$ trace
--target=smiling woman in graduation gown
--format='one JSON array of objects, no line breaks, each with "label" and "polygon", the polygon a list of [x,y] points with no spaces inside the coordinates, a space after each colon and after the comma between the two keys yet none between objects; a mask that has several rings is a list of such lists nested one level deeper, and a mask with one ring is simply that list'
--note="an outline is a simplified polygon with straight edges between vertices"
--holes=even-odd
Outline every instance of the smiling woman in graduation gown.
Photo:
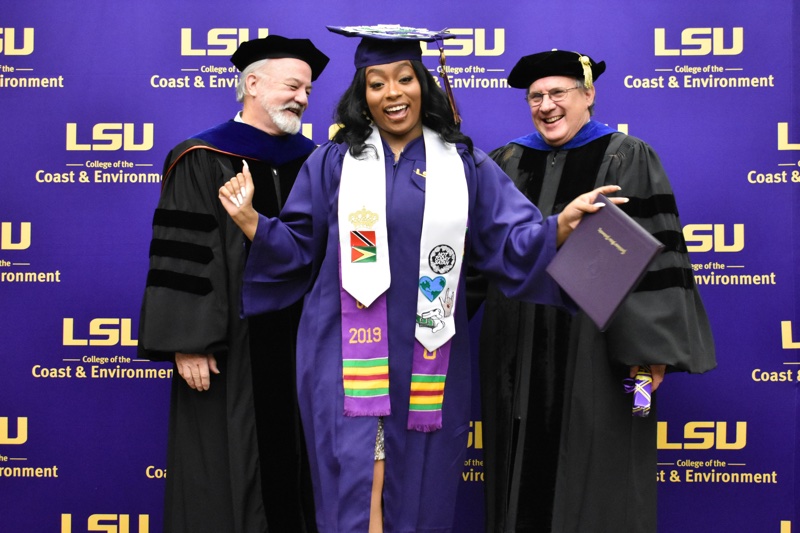
[{"label": "smiling woman in graduation gown", "polygon": [[[418,293],[428,287],[420,275],[428,250],[421,249],[427,193],[431,190],[436,154],[446,151],[451,170],[463,172],[465,226],[457,233],[463,243],[455,256],[458,270],[467,259],[511,296],[557,305],[563,303],[559,287],[544,274],[562,229],[558,216],[545,219],[483,152],[460,143],[448,146],[439,135],[469,139],[455,131],[452,117],[442,131],[429,135],[426,113],[449,114],[447,104],[419,109],[418,90],[424,96],[439,89],[420,61],[419,43],[399,48],[414,54],[398,55],[392,46],[371,63],[355,64],[360,70],[378,64],[387,75],[382,82],[392,85],[385,109],[390,121],[405,122],[397,107],[408,105],[423,122],[400,150],[396,150],[397,136],[382,130],[372,145],[383,157],[383,165],[372,175],[385,181],[385,209],[391,282],[385,293],[388,346],[388,397],[391,413],[383,412],[386,456],[382,531],[410,533],[452,531],[469,430],[472,383],[466,303],[463,276],[453,289],[455,334],[452,338],[439,422],[423,429],[411,424],[411,387],[419,326]],[[242,211],[231,200],[247,180],[240,174],[219,192],[222,203],[253,240],[244,277],[243,306],[246,315],[277,309],[305,296],[298,338],[298,394],[309,453],[319,529],[330,533],[368,530],[375,455],[377,416],[373,414],[345,415],[347,397],[343,382],[343,345],[350,335],[343,335],[343,302],[349,297],[342,292],[340,261],[352,260],[349,253],[340,255],[340,207],[349,145],[335,140],[320,146],[304,165],[279,219],[255,215],[245,205]],[[351,88],[363,100],[364,90],[382,90],[359,70]],[[585,197],[573,209],[584,211],[595,209]],[[451,199],[444,195],[433,199],[445,210]],[[365,105],[353,114],[378,113]],[[366,126],[367,137],[376,134],[372,126]],[[383,117],[373,122],[380,127]]]}]

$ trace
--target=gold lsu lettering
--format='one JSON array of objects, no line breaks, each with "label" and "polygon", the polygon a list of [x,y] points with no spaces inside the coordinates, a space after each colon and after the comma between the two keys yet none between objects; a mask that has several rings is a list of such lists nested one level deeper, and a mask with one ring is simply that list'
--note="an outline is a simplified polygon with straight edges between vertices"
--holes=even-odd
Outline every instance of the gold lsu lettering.
[{"label": "gold lsu lettering", "polygon": [[[782,151],[791,150],[800,150],[800,143],[791,143],[789,139],[789,122],[778,122],[778,150]],[[800,162],[797,163],[800,165]]]},{"label": "gold lsu lettering", "polygon": [[[116,533],[149,533],[149,515],[144,514],[138,515],[138,528],[134,530],[131,529],[131,516],[127,514],[92,514],[87,519],[86,530],[77,530],[78,531]],[[61,533],[73,533],[72,524],[72,514],[65,513],[61,515]]]},{"label": "gold lsu lettering", "polygon": [[[451,57],[472,55],[489,57],[500,56],[504,54],[505,50],[505,28],[495,28],[493,31],[493,48],[487,48],[486,28],[449,28],[448,33],[459,36],[459,37],[443,40],[442,45],[446,55]],[[439,56],[440,52],[435,44],[432,48],[427,48],[423,42],[423,56]]]},{"label": "gold lsu lettering", "polygon": [[9,424],[9,417],[0,417],[0,445],[21,445],[28,441],[28,417],[17,417],[16,430],[16,437],[10,437]]},{"label": "gold lsu lettering", "polygon": [[13,239],[13,233],[14,233],[11,222],[2,222],[0,225],[0,250],[24,250],[29,248],[31,244],[31,222],[21,222],[19,230],[19,238],[15,243]]},{"label": "gold lsu lettering", "polygon": [[22,33],[22,45],[18,47],[16,41],[16,28],[10,27],[0,28],[0,54],[8,56],[20,56],[33,54],[34,48],[34,28],[23,28]]},{"label": "gold lsu lettering", "polygon": [[78,127],[77,123],[66,123],[66,151],[116,151],[121,149],[125,151],[146,151],[152,149],[154,142],[153,123],[142,123],[141,142],[136,141],[135,125],[131,123],[97,123],[92,126],[92,143],[78,143]]},{"label": "gold lsu lettering", "polygon": [[[206,37],[206,48],[193,48],[192,28],[181,28],[181,56],[229,56],[233,54],[241,43],[250,40],[250,30],[247,28],[213,28],[208,31]],[[266,28],[257,28],[257,38],[263,38],[269,36],[269,30]]]},{"label": "gold lsu lettering", "polygon": [[654,28],[655,56],[703,56],[708,55],[727,56],[738,55],[743,52],[744,44],[744,36],[743,27],[732,27],[731,46],[725,47],[725,29],[720,27],[712,28],[691,27],[681,30],[681,48],[667,48],[666,28]]},{"label": "gold lsu lettering", "polygon": [[710,251],[719,252],[739,252],[743,250],[745,245],[744,224],[733,224],[733,233],[732,242],[726,243],[726,232],[724,224],[688,224],[682,229],[688,252],[706,252]]},{"label": "gold lsu lettering", "polygon": [[800,340],[796,341],[794,340],[792,330],[792,321],[781,321],[781,327],[782,349],[800,349]]},{"label": "gold lsu lettering", "polygon": [[684,425],[683,441],[670,442],[668,434],[668,422],[660,420],[657,424],[657,449],[662,450],[701,450],[712,449],[739,450],[744,448],[747,443],[747,422],[737,420],[735,428],[735,437],[731,442],[728,435],[728,423],[723,421],[718,422],[710,421],[697,421],[689,422]]},{"label": "gold lsu lettering", "polygon": [[482,421],[470,421],[470,430],[468,434],[468,442],[467,447],[477,449],[483,449],[483,434]]},{"label": "gold lsu lettering", "polygon": [[63,318],[62,341],[63,346],[136,346],[138,343],[137,339],[132,338],[132,319],[128,318],[96,318],[90,321],[89,328],[89,338],[84,339],[75,337],[74,328],[74,318]]}]

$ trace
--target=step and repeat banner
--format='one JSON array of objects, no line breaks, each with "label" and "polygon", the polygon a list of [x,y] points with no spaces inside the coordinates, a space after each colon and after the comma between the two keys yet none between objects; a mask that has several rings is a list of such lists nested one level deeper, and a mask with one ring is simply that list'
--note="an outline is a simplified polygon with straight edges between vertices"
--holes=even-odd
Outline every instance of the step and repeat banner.
[{"label": "step and repeat banner", "polygon": [[[688,0],[641,2],[630,0],[542,2],[435,2],[411,0],[389,7],[370,1],[105,2],[94,0],[74,4],[47,0],[6,3],[0,16],[0,325],[0,532],[95,532],[140,533],[161,531],[171,366],[136,359],[138,315],[147,270],[151,218],[159,195],[163,157],[180,140],[234,116],[237,73],[228,59],[241,41],[269,34],[311,38],[332,60],[314,87],[302,132],[319,144],[328,139],[334,105],[352,77],[355,42],[327,32],[325,25],[396,23],[451,31],[459,37],[446,42],[447,65],[466,133],[486,152],[533,130],[523,92],[507,87],[506,75],[520,56],[552,48],[582,51],[609,66],[597,85],[596,119],[648,141],[661,157],[675,190],[696,279],[712,322],[720,367],[704,376],[670,374],[659,392],[658,466],[660,532],[736,531],[778,533],[800,532],[798,456],[800,357],[800,110],[800,10],[794,0],[702,4]],[[457,531],[482,531],[482,423],[476,398]],[[438,53],[432,45],[423,58],[432,71],[438,68]]]}]

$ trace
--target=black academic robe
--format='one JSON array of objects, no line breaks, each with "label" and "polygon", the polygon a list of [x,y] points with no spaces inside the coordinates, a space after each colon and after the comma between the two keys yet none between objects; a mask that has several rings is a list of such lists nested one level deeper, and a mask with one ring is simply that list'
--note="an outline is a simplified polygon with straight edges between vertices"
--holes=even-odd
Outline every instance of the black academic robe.
[{"label": "black academic robe", "polygon": [[641,140],[615,132],[569,150],[538,150],[512,142],[490,154],[546,216],[560,212],[574,197],[605,184],[619,184],[630,202],[620,207],[667,246],[603,334],[583,312],[573,315],[552,307],[524,304],[506,299],[490,286],[484,310],[480,357],[486,480],[486,530],[490,532],[623,533],[656,532],[656,397],[649,418],[631,417],[632,397],[622,390],[631,365],[668,364],[668,371],[704,372],[716,366],[714,346],[708,320],[694,282],[672,190],[657,155]]},{"label": "black academic robe", "polygon": [[169,154],[164,165],[162,192],[154,217],[148,278],[140,316],[139,357],[174,362],[174,352],[215,354],[221,374],[211,376],[210,390],[201,392],[190,389],[176,371],[172,379],[164,518],[164,532],[254,533],[315,531],[312,494],[295,393],[295,344],[299,308],[295,307],[247,319],[240,319],[241,278],[246,260],[248,241],[228,216],[218,199],[218,188],[243,168],[242,158],[247,160],[255,183],[254,208],[268,216],[277,216],[305,159],[315,147],[311,141],[300,136],[273,137],[242,123],[230,121],[177,145]]}]

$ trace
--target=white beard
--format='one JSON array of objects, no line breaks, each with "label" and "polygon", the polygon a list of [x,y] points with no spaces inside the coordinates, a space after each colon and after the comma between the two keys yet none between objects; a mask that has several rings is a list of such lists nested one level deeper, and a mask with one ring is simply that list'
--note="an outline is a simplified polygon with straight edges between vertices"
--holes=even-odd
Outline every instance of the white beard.
[{"label": "white beard", "polygon": [[267,112],[275,126],[285,133],[292,135],[298,133],[301,127],[301,118],[291,113],[283,112],[287,109],[302,109],[298,104],[288,104],[280,107],[271,106],[266,108]]}]

